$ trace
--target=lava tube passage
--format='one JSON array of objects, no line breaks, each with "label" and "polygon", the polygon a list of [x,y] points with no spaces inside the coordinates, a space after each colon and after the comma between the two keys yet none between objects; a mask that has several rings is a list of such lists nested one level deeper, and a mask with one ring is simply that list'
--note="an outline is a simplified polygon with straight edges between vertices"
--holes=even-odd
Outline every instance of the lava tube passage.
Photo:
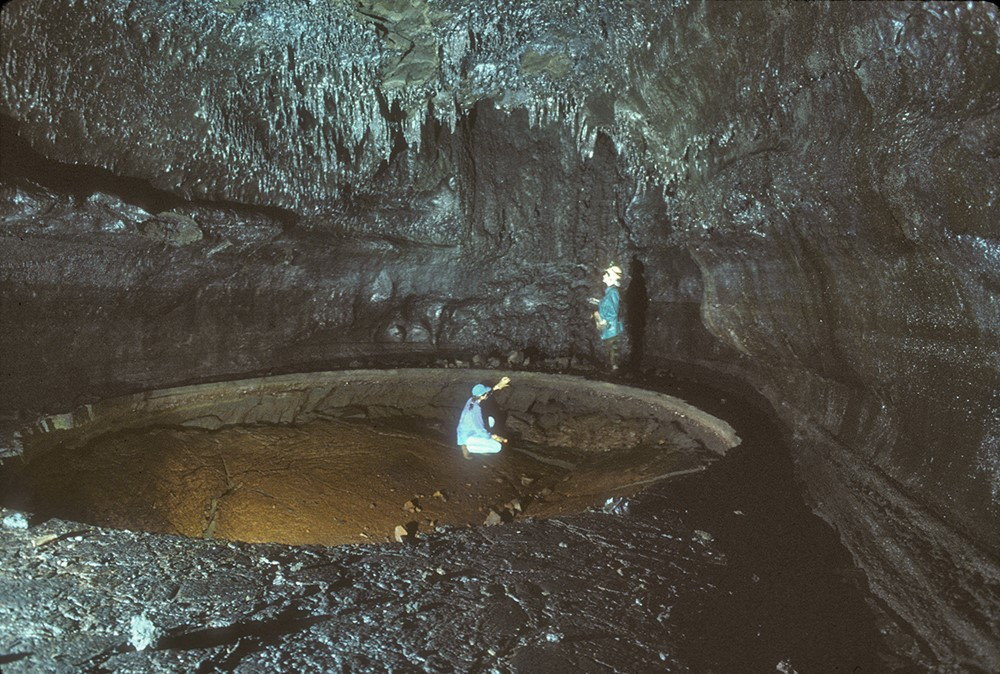
[{"label": "lava tube passage", "polygon": [[456,440],[456,424],[474,386],[494,384],[501,375],[488,370],[420,370],[333,372],[282,376],[162,390],[104,401],[66,414],[42,418],[24,433],[25,461],[6,475],[5,506],[33,513],[36,518],[55,517],[110,527],[240,541],[330,545],[386,541],[456,527],[500,524],[519,518],[540,518],[578,512],[636,493],[656,481],[700,470],[740,441],[729,425],[672,396],[570,376],[518,372],[510,386],[483,400],[484,416],[508,441],[499,453],[464,456]]}]

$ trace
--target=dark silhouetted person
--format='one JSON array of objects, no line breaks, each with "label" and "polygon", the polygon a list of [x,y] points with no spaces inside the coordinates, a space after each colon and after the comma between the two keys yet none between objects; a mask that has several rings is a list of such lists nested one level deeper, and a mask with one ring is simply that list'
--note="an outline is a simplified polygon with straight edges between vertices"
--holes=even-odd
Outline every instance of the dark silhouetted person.
[{"label": "dark silhouetted person", "polygon": [[629,284],[624,293],[624,300],[627,330],[631,352],[628,359],[630,369],[635,372],[638,368],[643,355],[646,318],[646,313],[648,305],[648,295],[644,275],[644,264],[634,255],[631,259]]}]

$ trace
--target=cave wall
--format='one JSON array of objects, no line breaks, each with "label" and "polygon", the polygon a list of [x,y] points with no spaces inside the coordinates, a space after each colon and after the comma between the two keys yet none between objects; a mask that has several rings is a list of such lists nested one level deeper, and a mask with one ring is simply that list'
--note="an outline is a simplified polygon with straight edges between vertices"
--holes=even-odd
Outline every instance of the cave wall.
[{"label": "cave wall", "polygon": [[124,391],[241,374],[316,369],[362,357],[537,350],[549,356],[597,356],[585,299],[600,292],[599,268],[614,258],[641,287],[628,288],[633,359],[644,367],[686,361],[747,380],[766,395],[795,434],[796,461],[816,510],[834,524],[886,607],[914,629],[931,659],[996,667],[1000,660],[1000,351],[1000,212],[1000,65],[997,10],[987,3],[524,3],[505,9],[474,2],[95,2],[12,2],[2,9],[0,104],[5,136],[0,300],[5,321],[2,409],[49,410]]},{"label": "cave wall", "polygon": [[[393,192],[378,201],[356,196],[338,212],[319,216],[221,201],[187,200],[145,186],[141,198],[110,176],[95,178],[66,165],[36,170],[3,186],[5,230],[11,245],[3,280],[5,313],[22,331],[10,338],[0,408],[40,410],[162,384],[251,373],[310,370],[422,354],[433,361],[443,355],[476,353],[506,361],[510,350],[523,350],[552,357],[592,356],[596,343],[586,299],[601,292],[600,273],[621,237],[615,218],[616,192],[613,148],[608,140],[598,143],[592,159],[580,160],[559,129],[530,129],[525,115],[500,113],[486,102],[416,162],[426,191]],[[4,162],[10,176],[22,165],[42,162],[16,138],[7,138]],[[59,191],[74,175],[101,187],[91,195]],[[385,170],[407,173],[403,156]],[[520,163],[529,152],[534,158],[527,169]]]},{"label": "cave wall", "polygon": [[[737,150],[724,147],[725,133],[709,133],[704,157],[667,204],[673,231],[657,249],[664,262],[678,257],[668,243],[678,242],[696,261],[703,290],[700,307],[703,326],[735,355],[721,368],[752,380],[795,431],[796,459],[817,510],[835,524],[877,593],[909,624],[918,625],[937,658],[952,657],[965,665],[997,661],[998,592],[996,566],[1000,517],[998,370],[1000,212],[997,207],[998,141],[997,21],[991,7],[902,5],[900,14],[872,14],[861,22],[831,6],[816,15],[815,31],[776,31],[783,21],[771,15],[753,31],[721,27],[734,16],[715,16],[715,29],[731,37],[733,53],[781,57],[780,77],[758,69],[756,79],[736,65],[714,71],[716,95],[704,106],[755,141]],[[671,342],[665,305],[651,326]],[[719,356],[706,349],[684,356],[718,365]],[[769,35],[765,49],[752,36]],[[684,100],[672,90],[663,97]],[[648,333],[650,344],[665,341]]]}]

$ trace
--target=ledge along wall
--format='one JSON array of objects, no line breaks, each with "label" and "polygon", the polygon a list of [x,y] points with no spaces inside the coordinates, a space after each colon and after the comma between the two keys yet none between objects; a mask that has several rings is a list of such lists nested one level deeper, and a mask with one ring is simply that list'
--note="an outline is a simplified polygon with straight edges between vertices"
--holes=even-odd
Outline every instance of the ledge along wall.
[{"label": "ledge along wall", "polygon": [[[98,435],[120,430],[159,426],[181,426],[214,430],[225,426],[263,424],[300,425],[318,418],[363,418],[410,417],[440,423],[450,432],[473,383],[497,377],[496,371],[462,369],[458,370],[407,369],[342,371],[278,376],[173,388],[100,401],[65,414],[44,416],[22,432],[27,460],[49,451],[73,451]],[[584,452],[628,449],[660,437],[662,429],[672,424],[719,457],[741,441],[729,424],[674,397],[650,391],[565,375],[523,372],[516,375],[517,383],[501,393],[505,412],[523,419],[526,438],[534,443]],[[603,420],[599,443],[584,429],[574,429],[599,415]],[[556,422],[537,425],[542,416]]]}]

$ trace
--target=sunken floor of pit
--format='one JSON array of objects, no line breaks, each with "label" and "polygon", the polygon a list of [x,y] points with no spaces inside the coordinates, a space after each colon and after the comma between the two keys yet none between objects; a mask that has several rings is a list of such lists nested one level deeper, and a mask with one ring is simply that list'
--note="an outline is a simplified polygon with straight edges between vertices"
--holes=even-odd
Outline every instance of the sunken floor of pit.
[{"label": "sunken floor of pit", "polygon": [[392,420],[377,424],[320,419],[300,427],[244,426],[215,430],[158,428],[103,434],[76,451],[51,453],[36,460],[19,472],[4,502],[42,517],[55,517],[109,527],[240,541],[330,545],[398,540],[398,535],[417,536],[443,528],[498,524],[525,517],[544,517],[577,512],[635,493],[656,480],[701,470],[707,459],[695,446],[637,447],[627,451],[599,452],[576,457],[564,450],[534,446],[508,447],[498,455],[480,455],[464,460],[458,448],[444,440],[439,429],[426,427],[418,421]]},{"label": "sunken floor of pit", "polygon": [[[28,510],[30,526],[15,525],[21,514],[0,510],[13,524],[0,539],[0,624],[0,663],[5,671],[547,671],[890,671],[899,663],[882,649],[886,633],[909,649],[907,637],[875,621],[864,579],[833,531],[804,505],[781,431],[748,405],[719,403],[717,393],[693,391],[699,403],[735,419],[746,440],[719,456],[699,464],[723,427],[674,399],[652,409],[661,425],[632,443],[630,432],[647,427],[649,408],[627,407],[644,393],[571,380],[537,380],[522,374],[501,402],[519,439],[500,455],[464,461],[452,441],[454,409],[467,395],[467,372],[457,386],[409,387],[399,399],[424,417],[379,418],[406,373],[392,374],[392,387],[376,390],[377,373],[305,382],[272,381],[148,394],[44,420],[26,432],[26,453],[10,483],[25,498],[68,509],[62,518]],[[342,536],[349,542],[384,541],[400,523],[421,525],[406,544],[294,546],[199,540],[211,522],[214,501],[216,540],[249,520],[261,539],[304,533]],[[514,494],[524,510],[509,524],[468,529],[509,503]],[[96,518],[129,516],[111,528],[79,526],[84,507]],[[147,529],[192,527],[184,536],[138,533],[140,514]],[[527,439],[534,429],[548,429],[548,444]],[[609,495],[643,492],[604,504]],[[568,434],[592,423],[598,432]],[[342,412],[353,417],[303,419]],[[619,444],[603,451],[596,441]],[[352,498],[363,487],[371,497]]]},{"label": "sunken floor of pit", "polygon": [[473,382],[497,376],[493,372],[402,371],[361,371],[260,379],[150,392],[43,419],[29,432],[25,460],[7,475],[3,506],[32,514],[36,522],[51,517],[107,527],[241,542],[330,545],[383,542],[418,537],[449,527],[490,526],[525,518],[543,518],[580,512],[635,493],[660,480],[702,470],[739,440],[725,423],[667,395],[569,377],[521,373],[515,385],[496,394],[503,432],[511,441],[500,454],[463,457],[454,440],[454,419]]}]

